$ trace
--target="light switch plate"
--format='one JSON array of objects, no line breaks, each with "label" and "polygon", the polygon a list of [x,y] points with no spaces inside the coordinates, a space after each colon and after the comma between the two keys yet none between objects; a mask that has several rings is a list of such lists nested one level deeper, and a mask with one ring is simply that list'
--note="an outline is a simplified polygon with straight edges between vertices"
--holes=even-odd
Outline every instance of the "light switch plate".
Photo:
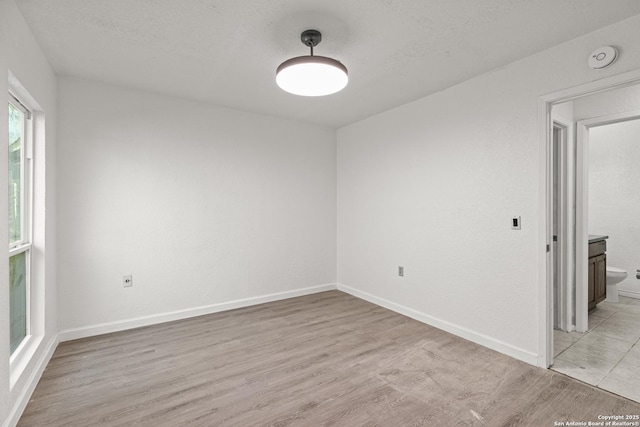
[{"label": "light switch plate", "polygon": [[513,216],[511,220],[511,228],[514,230],[520,230],[521,228],[521,217],[519,216]]}]

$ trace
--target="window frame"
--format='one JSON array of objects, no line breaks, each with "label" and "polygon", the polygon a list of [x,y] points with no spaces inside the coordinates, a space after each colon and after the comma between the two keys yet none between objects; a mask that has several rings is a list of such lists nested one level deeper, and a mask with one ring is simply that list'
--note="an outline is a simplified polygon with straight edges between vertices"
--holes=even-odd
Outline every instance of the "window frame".
[{"label": "window frame", "polygon": [[19,344],[10,355],[10,365],[13,365],[16,360],[20,359],[32,336],[32,324],[31,295],[32,291],[31,276],[31,256],[33,228],[33,112],[9,90],[8,103],[23,113],[21,149],[21,163],[20,180],[21,186],[20,203],[21,229],[20,240],[13,243],[9,242],[8,260],[17,255],[25,253],[25,280],[26,294],[25,305],[26,327],[25,336]]}]

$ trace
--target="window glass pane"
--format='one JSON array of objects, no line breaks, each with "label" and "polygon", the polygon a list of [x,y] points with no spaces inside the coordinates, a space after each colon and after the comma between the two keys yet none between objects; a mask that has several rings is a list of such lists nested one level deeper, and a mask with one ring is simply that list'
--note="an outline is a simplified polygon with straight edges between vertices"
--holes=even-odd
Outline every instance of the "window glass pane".
[{"label": "window glass pane", "polygon": [[26,318],[27,312],[27,271],[26,266],[27,252],[24,252],[9,258],[10,272],[10,353],[12,354],[26,336],[27,330]]},{"label": "window glass pane", "polygon": [[9,103],[9,243],[12,244],[22,240],[22,219],[21,215],[22,209],[22,151],[24,126],[23,124],[24,116],[23,112]]}]

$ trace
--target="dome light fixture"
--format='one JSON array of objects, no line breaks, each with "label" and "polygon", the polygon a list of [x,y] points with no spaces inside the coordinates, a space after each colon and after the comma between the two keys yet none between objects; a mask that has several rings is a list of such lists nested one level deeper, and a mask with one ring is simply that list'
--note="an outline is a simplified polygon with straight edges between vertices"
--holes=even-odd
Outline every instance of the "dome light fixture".
[{"label": "dome light fixture", "polygon": [[321,33],[316,30],[307,30],[301,33],[301,42],[310,48],[310,55],[295,57],[283,62],[276,70],[276,81],[279,87],[285,91],[296,95],[307,96],[324,96],[339,92],[348,84],[348,72],[346,67],[337,60],[326,57],[313,55],[313,49],[321,40]]}]

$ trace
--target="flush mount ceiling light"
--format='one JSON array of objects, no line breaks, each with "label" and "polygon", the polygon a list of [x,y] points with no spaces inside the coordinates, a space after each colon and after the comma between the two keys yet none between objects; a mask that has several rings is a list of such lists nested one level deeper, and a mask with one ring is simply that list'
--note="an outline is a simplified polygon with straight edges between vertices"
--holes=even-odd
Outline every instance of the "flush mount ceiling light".
[{"label": "flush mount ceiling light", "polygon": [[312,50],[309,56],[296,57],[283,62],[276,70],[276,82],[280,88],[292,94],[306,96],[322,96],[339,92],[348,84],[348,75],[347,68],[340,62],[331,58],[313,55],[313,49],[321,40],[321,33],[316,30],[307,30],[301,33],[301,42]]}]

